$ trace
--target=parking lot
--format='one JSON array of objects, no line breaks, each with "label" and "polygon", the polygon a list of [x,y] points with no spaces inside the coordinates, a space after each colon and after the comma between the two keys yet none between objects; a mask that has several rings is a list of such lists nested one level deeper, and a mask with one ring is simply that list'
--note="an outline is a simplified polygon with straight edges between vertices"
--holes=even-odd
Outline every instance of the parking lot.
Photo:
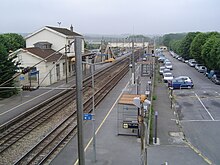
[{"label": "parking lot", "polygon": [[189,76],[193,80],[194,86],[192,89],[177,89],[173,91],[177,109],[180,113],[180,123],[183,129],[186,139],[194,146],[214,164],[220,164],[220,159],[219,155],[220,141],[218,140],[220,135],[219,126],[220,128],[220,86],[215,84],[203,74],[198,72],[195,68],[188,65],[174,58],[168,53],[164,53],[167,58],[172,62],[173,66],[172,72],[174,77],[181,76]]}]

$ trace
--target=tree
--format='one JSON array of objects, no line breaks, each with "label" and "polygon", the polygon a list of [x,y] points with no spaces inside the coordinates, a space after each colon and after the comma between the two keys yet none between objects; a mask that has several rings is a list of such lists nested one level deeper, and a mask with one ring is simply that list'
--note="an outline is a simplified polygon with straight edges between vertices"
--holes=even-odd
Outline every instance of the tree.
[{"label": "tree", "polygon": [[182,42],[182,40],[172,40],[170,43],[170,48],[175,52],[180,55],[181,53],[181,49],[180,49]]},{"label": "tree", "polygon": [[[0,35],[0,77],[0,84],[1,84],[12,78],[16,73],[17,72],[19,63],[17,63],[13,60],[17,57],[16,56],[12,56],[14,57],[8,55],[10,51],[14,51],[17,50],[17,49],[25,46],[25,42],[22,36],[21,36],[17,34],[12,34],[12,33],[10,34],[4,34]],[[11,88],[13,89],[9,89],[9,88],[7,89],[0,89],[0,97],[2,98],[9,97],[18,92],[16,91],[18,90]],[[4,85],[6,87],[14,87],[14,80],[11,81]]]},{"label": "tree", "polygon": [[169,47],[170,47],[171,42],[170,44],[170,42],[174,40],[180,40],[184,38],[186,34],[187,33],[172,33],[168,34],[165,34],[163,37],[163,45]]},{"label": "tree", "polygon": [[219,63],[220,57],[220,38],[216,38],[211,50],[210,55],[211,55],[210,57],[210,61],[212,64],[213,65],[212,68],[218,70],[220,69],[220,61]]},{"label": "tree", "polygon": [[183,39],[182,43],[181,44],[181,51],[180,49],[181,53],[181,56],[184,58],[191,58],[190,53],[190,47],[193,40],[199,32],[189,32]]},{"label": "tree", "polygon": [[20,48],[26,47],[25,46],[25,42],[24,38],[20,35],[15,33],[8,33],[0,35],[0,41],[3,45],[4,46],[5,46],[7,52],[14,51]]},{"label": "tree", "polygon": [[204,64],[208,67],[206,68],[213,69],[214,69],[217,64],[216,63],[217,58],[214,58],[216,57],[212,55],[215,43],[217,39],[217,37],[216,36],[212,36],[208,38],[206,42],[202,47],[202,53],[201,51],[202,57],[204,60]]},{"label": "tree", "polygon": [[201,63],[205,62],[204,61],[203,57],[201,53],[202,51],[202,47],[205,43],[208,37],[209,36],[205,33],[198,33],[194,39],[193,40],[190,47],[190,56],[196,60],[197,62]]}]

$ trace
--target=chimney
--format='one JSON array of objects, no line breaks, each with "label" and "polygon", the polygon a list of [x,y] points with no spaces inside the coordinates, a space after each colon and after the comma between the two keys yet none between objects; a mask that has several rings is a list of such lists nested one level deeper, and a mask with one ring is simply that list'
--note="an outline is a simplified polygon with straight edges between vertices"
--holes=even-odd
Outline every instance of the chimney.
[{"label": "chimney", "polygon": [[71,23],[70,30],[71,31],[73,32],[73,27]]}]

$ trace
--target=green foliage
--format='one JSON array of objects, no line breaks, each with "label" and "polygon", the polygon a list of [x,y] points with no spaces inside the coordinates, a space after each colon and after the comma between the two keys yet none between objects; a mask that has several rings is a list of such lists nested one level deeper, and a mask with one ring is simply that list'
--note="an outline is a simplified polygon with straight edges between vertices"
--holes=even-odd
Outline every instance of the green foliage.
[{"label": "green foliage", "polygon": [[182,40],[172,40],[170,43],[170,49],[177,53],[177,54],[181,54],[181,48]]},{"label": "green foliage", "polygon": [[190,32],[183,38],[180,49],[181,55],[183,58],[192,58],[190,55],[190,47],[193,40],[199,32]]},{"label": "green foliage", "polygon": [[179,40],[183,39],[186,35],[186,33],[174,33],[176,34],[172,33],[170,34],[165,34],[163,37],[163,41],[162,42],[164,46],[170,47],[171,43],[171,41],[175,40]]},{"label": "green foliage", "polygon": [[25,41],[23,37],[21,35],[13,33],[8,33],[4,34],[1,34],[0,37],[0,43],[2,43],[5,47],[7,52],[12,51],[14,51],[20,48],[26,47],[25,46]]},{"label": "green foliage", "polygon": [[196,60],[197,62],[202,63],[203,63],[204,60],[202,54],[201,56],[202,48],[202,47],[205,43],[208,37],[209,36],[205,33],[198,33],[194,39],[193,40],[190,47],[190,56]]},{"label": "green foliage", "polygon": [[[17,49],[25,46],[25,43],[24,38],[17,34],[3,34],[1,35],[0,36],[0,78],[0,84],[1,84],[12,78],[15,75],[18,68],[19,63],[15,63],[14,58],[15,60],[16,56],[8,56],[10,51],[14,51]],[[0,89],[0,97],[2,98],[9,97],[14,94],[18,92],[17,91],[16,89]],[[11,81],[4,85],[6,87],[14,87],[14,81]]]},{"label": "green foliage", "polygon": [[216,38],[210,53],[211,57],[210,59],[212,63],[212,68],[218,70],[220,69],[220,61],[219,63],[220,57],[220,38]]},{"label": "green foliage", "polygon": [[211,37],[207,39],[206,43],[202,46],[202,50],[201,55],[202,53],[202,59],[205,61],[203,61],[204,63],[209,69],[212,68],[212,64],[210,60],[211,56],[210,52],[211,52],[214,42],[215,44],[216,37],[212,36]]},{"label": "green foliage", "polygon": [[195,58],[197,62],[202,63],[208,68],[211,69],[220,69],[220,33],[216,32],[210,32],[206,33],[198,32],[190,32],[182,39],[178,40],[174,38],[177,37],[173,34],[167,34],[163,36],[163,42],[165,46],[169,46],[171,50],[180,55],[184,58]]}]

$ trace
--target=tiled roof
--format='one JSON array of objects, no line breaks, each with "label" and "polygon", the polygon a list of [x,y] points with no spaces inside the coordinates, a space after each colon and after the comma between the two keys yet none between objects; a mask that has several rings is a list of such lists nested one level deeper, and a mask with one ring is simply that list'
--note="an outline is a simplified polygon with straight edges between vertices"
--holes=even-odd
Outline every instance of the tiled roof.
[{"label": "tiled roof", "polygon": [[83,36],[75,32],[72,32],[71,30],[64,28],[56,27],[46,26],[46,27],[58,32],[63,34],[67,36]]},{"label": "tiled roof", "polygon": [[[51,49],[43,49],[36,47],[32,47],[30,48],[24,48],[24,50],[26,50],[31,53],[37,56],[39,56],[39,57],[44,59],[53,53],[56,52],[55,50]],[[53,55],[46,60],[49,62],[57,61],[62,55],[61,53],[57,53]],[[64,58],[66,57],[62,57],[62,59]]]}]

